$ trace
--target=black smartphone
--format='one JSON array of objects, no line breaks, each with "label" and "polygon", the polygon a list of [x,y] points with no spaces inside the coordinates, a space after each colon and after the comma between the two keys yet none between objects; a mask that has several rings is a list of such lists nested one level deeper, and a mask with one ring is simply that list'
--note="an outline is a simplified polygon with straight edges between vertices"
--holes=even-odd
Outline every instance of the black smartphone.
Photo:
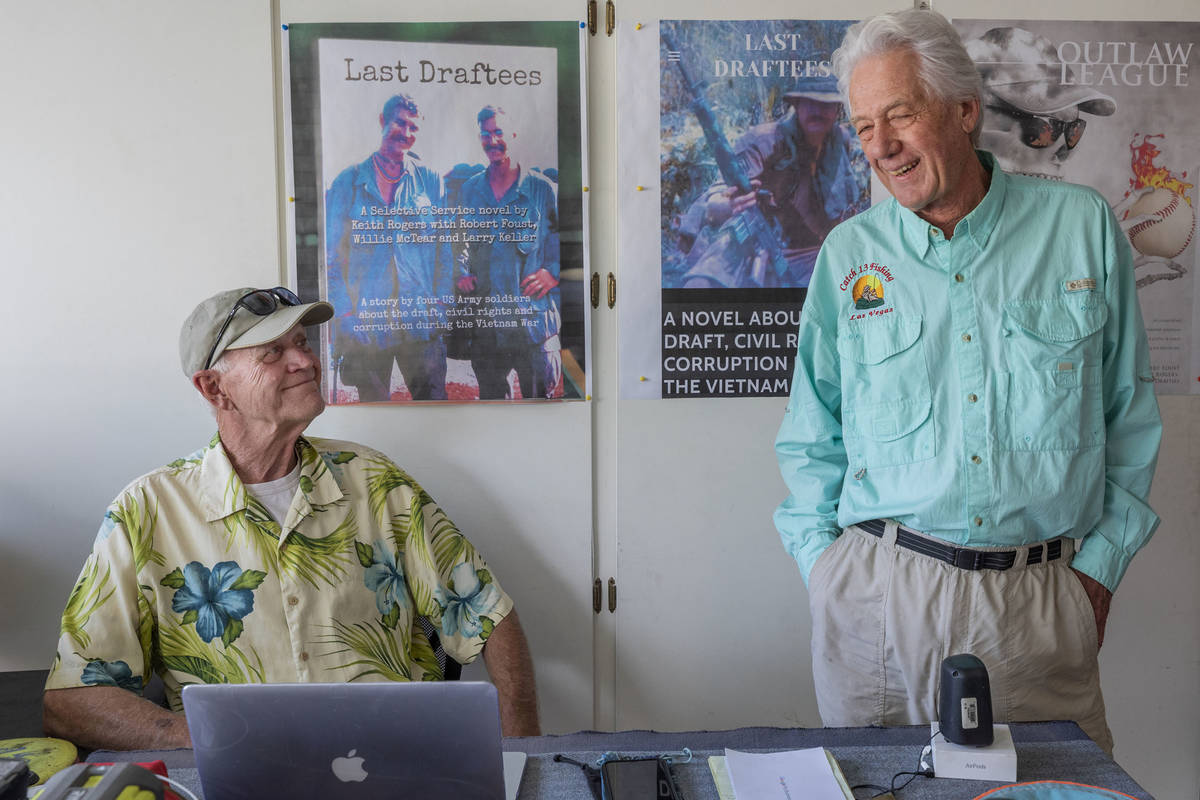
[{"label": "black smartphone", "polygon": [[611,760],[604,763],[601,769],[601,800],[682,800],[668,764],[662,759],[646,758],[647,759]]}]

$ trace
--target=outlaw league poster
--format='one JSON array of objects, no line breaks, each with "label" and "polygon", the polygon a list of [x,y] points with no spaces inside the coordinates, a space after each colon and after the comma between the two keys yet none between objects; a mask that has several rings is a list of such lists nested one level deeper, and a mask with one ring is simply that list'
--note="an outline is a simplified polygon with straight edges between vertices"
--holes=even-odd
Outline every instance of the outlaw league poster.
[{"label": "outlaw league poster", "polygon": [[[659,213],[655,249],[659,258],[656,331],[623,331],[623,336],[650,344],[659,361],[648,368],[654,379],[641,380],[625,395],[675,397],[784,396],[789,391],[800,311],[819,248],[831,227],[870,206],[869,168],[847,121],[828,62],[850,21],[770,21],[665,20],[657,23],[657,70],[649,72],[647,84],[657,76],[658,138]],[[638,345],[623,342],[623,357]],[[640,216],[628,224],[643,226],[649,221]]]},{"label": "outlaw league poster", "polygon": [[579,29],[574,22],[391,24],[320,24],[288,26],[289,118],[294,201],[292,256],[301,297],[325,299],[335,307],[335,317],[321,331],[326,399],[332,403],[575,399],[587,396],[582,189]]},{"label": "outlaw league poster", "polygon": [[956,25],[983,78],[984,106],[981,146],[995,154],[1004,170],[1090,185],[1108,201],[1132,247],[1138,294],[1147,331],[1156,390],[1160,394],[1200,394],[1200,289],[1197,284],[1196,208],[1200,142],[1195,129],[1200,115],[1200,22],[956,20]]}]

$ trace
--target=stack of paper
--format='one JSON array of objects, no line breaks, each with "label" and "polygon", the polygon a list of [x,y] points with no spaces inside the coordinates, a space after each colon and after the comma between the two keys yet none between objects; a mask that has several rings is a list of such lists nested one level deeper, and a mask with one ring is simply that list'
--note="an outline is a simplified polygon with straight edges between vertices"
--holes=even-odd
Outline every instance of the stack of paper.
[{"label": "stack of paper", "polygon": [[822,748],[807,749],[774,753],[747,753],[727,749],[725,758],[713,757],[708,760],[721,800],[837,800],[854,800],[840,769],[830,754]]}]

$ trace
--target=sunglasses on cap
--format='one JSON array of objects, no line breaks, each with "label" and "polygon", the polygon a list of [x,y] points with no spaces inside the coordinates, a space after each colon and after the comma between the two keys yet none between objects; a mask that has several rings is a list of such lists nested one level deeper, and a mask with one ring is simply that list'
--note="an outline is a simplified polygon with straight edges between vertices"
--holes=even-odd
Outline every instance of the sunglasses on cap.
[{"label": "sunglasses on cap", "polygon": [[1030,114],[1013,108],[991,105],[989,109],[1006,115],[1014,119],[1021,125],[1021,141],[1030,148],[1042,149],[1050,146],[1063,136],[1068,149],[1074,149],[1083,135],[1087,122],[1081,118],[1070,121],[1064,121],[1056,118]]},{"label": "sunglasses on cap", "polygon": [[204,369],[209,369],[219,344],[239,308],[244,308],[251,313],[260,317],[269,315],[275,311],[281,304],[285,306],[295,306],[303,304],[300,298],[287,288],[277,286],[271,289],[261,289],[250,292],[239,298],[234,304],[221,327],[205,362]]}]

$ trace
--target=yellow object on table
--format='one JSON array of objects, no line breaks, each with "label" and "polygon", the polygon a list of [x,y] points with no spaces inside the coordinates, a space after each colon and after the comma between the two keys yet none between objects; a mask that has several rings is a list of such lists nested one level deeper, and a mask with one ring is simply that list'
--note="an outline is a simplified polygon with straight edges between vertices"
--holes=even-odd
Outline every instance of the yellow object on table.
[{"label": "yellow object on table", "polygon": [[34,785],[41,785],[52,775],[76,762],[78,755],[77,747],[69,741],[55,738],[18,738],[0,740],[0,757],[21,759],[26,762],[32,772],[39,778]]}]

